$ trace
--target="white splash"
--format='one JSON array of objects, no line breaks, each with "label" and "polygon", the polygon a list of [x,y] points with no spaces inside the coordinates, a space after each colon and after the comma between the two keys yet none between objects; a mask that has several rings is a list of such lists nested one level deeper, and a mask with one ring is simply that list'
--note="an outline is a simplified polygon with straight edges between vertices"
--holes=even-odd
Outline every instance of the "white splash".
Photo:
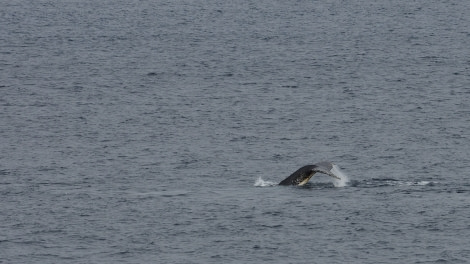
[{"label": "white splash", "polygon": [[337,165],[333,164],[333,168],[331,169],[331,173],[332,173],[340,178],[341,179],[334,179],[334,181],[333,183],[335,187],[342,187],[346,186],[349,181],[349,177],[343,172],[340,169]]},{"label": "white splash", "polygon": [[269,181],[265,181],[260,177],[255,181],[254,186],[259,187],[274,186],[279,184],[274,182]]}]

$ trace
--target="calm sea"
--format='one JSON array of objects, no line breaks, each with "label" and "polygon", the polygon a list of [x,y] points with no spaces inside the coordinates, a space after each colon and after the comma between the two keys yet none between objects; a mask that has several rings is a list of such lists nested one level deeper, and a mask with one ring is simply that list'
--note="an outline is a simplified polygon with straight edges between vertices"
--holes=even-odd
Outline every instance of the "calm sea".
[{"label": "calm sea", "polygon": [[[1,2],[0,16],[0,263],[417,263],[466,263],[470,258],[469,240],[470,234],[470,2],[448,0],[384,1],[301,0],[293,1],[193,1],[106,0],[94,1],[11,0]],[[332,177],[318,174],[304,187],[275,186],[301,166],[325,160],[334,161],[351,180],[343,187],[335,187]]]}]

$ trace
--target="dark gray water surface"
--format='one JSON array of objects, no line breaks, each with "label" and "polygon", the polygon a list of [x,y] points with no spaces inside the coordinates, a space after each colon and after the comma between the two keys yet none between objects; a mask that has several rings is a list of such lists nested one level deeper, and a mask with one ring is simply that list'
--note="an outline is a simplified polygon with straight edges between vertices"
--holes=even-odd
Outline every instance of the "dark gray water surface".
[{"label": "dark gray water surface", "polygon": [[[1,3],[0,17],[0,263],[465,263],[470,257],[470,150],[470,1],[302,1],[110,1],[9,1]],[[301,166],[331,159],[352,179],[346,187],[334,187],[331,178],[317,174],[306,187],[254,186],[259,177],[266,182],[279,182]]]}]

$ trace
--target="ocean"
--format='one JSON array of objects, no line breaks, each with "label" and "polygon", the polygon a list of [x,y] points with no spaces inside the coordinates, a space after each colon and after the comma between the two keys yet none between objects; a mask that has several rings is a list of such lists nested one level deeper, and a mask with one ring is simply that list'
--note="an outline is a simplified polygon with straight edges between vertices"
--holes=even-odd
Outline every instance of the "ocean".
[{"label": "ocean", "polygon": [[[0,19],[0,263],[468,263],[470,227],[470,15],[470,1],[368,1],[316,0],[276,1],[178,1],[119,0],[85,1],[14,0],[1,3]],[[330,160],[346,178],[341,182],[318,172],[305,187],[276,185],[302,166]]]}]

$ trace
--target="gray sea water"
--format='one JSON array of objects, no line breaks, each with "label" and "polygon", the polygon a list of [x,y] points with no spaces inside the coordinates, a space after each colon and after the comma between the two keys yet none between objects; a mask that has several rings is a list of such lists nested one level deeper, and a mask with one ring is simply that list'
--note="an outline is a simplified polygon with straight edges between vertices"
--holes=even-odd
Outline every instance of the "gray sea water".
[{"label": "gray sea water", "polygon": [[[0,3],[0,263],[467,263],[470,258],[470,102],[470,2],[448,0],[384,1],[301,0],[293,1],[186,1],[112,0],[91,1],[13,0]],[[351,180],[344,187],[337,187],[330,176],[316,174],[304,188],[274,185],[302,166],[325,160],[333,161]]]}]

